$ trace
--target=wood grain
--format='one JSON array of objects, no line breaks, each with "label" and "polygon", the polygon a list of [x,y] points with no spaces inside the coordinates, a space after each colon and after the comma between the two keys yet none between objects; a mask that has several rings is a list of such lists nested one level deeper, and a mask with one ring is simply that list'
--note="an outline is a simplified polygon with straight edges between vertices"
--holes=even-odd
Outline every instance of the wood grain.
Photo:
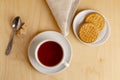
[{"label": "wood grain", "polygon": [[[85,46],[79,42],[76,38],[73,33],[72,28],[71,28],[69,36],[67,36],[67,38],[70,42],[72,47],[72,53],[73,55],[71,64],[69,68],[62,72],[61,73],[49,76],[40,73],[33,68],[28,59],[27,53],[27,49],[30,42],[33,37],[37,34],[44,31],[52,30],[60,32],[60,31],[48,7],[45,1],[46,0],[0,0],[0,80],[120,80],[119,73],[120,75],[120,36],[119,38],[120,32],[120,21],[119,23],[120,15],[120,8],[119,10],[120,5],[120,1],[118,0],[81,0],[79,4],[78,11],[76,12],[78,12],[84,9],[93,9],[98,10],[104,14],[108,19],[110,23],[111,33],[109,40],[103,45],[102,46],[94,47],[89,47]],[[19,36],[15,36],[13,48],[11,54],[12,55],[6,56],[5,54],[5,50],[7,46],[9,40],[10,34],[12,30],[10,26],[11,26],[11,20],[16,16],[21,16],[23,22],[25,22],[26,29],[24,34]]]}]

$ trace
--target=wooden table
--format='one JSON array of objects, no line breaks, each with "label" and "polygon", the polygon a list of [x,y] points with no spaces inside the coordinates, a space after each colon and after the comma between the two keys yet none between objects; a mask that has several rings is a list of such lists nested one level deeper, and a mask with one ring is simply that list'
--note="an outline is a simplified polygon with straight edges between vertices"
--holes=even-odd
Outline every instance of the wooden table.
[{"label": "wooden table", "polygon": [[[83,0],[79,3],[79,7],[77,11],[78,12],[84,9],[93,9],[101,11],[108,19],[110,23],[111,33],[109,40],[103,45],[102,46],[94,47],[89,47],[85,46],[78,41],[73,33],[72,28],[71,28],[69,36],[67,36],[67,38],[70,42],[72,47],[72,53],[73,55],[71,64],[69,68],[68,68],[64,71],[58,74],[52,75],[51,76],[42,74],[35,70],[30,63],[28,59],[27,50],[29,44],[32,38],[39,33],[45,31],[52,30],[60,32],[60,31],[48,7],[45,1],[46,0],[0,0],[0,80],[120,80],[120,28],[120,1],[118,0]],[[16,16],[21,16],[22,20],[25,22],[25,26],[24,24],[25,29],[23,30],[24,34],[17,36],[15,36],[13,48],[11,54],[12,55],[6,56],[5,54],[5,50],[7,46],[9,39],[11,31],[11,20]]]}]

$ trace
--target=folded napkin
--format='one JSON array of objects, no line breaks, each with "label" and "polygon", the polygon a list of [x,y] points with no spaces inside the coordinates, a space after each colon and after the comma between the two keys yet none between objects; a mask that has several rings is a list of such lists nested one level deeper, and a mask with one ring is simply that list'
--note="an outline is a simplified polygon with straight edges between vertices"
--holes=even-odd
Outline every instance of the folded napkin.
[{"label": "folded napkin", "polygon": [[46,1],[48,5],[56,20],[58,25],[59,26],[61,30],[63,35],[66,36],[69,34],[69,30],[71,25],[72,20],[74,16],[75,11],[77,10],[77,5],[78,7],[79,0],[46,0]]}]

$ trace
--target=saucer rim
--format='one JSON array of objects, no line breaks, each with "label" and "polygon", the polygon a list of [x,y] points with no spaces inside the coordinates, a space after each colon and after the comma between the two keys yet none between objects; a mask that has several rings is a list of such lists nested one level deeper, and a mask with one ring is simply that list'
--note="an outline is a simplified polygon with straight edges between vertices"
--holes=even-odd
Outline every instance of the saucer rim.
[{"label": "saucer rim", "polygon": [[[28,57],[31,64],[39,72],[44,74],[48,74],[48,75],[55,74],[61,72],[64,70],[68,67],[62,64],[60,65],[61,66],[60,70],[57,70],[57,69],[54,72],[49,72],[49,71],[47,72],[47,71],[40,70],[40,68],[37,67],[38,65],[37,61],[35,60],[33,61],[33,60],[30,54],[33,54],[30,52],[31,44],[33,43],[33,41],[35,41],[37,38],[39,38],[39,36],[41,36],[42,35],[43,36],[43,34],[49,33],[48,34],[53,34],[53,35],[56,34],[56,36],[59,36],[59,38],[63,39],[64,41],[67,41],[66,45],[67,44],[67,46],[69,46],[69,49],[68,49],[69,51],[68,52],[71,52],[67,54],[71,54],[67,56],[69,57],[69,61],[67,61],[70,64],[71,63],[71,59],[72,59],[72,49],[71,48],[70,42],[61,34],[59,32],[56,32],[56,31],[45,31],[38,34],[38,35],[35,36],[31,41],[28,48]],[[35,63],[34,62],[35,61]],[[37,66],[36,65],[37,64]],[[39,66],[40,67],[40,65]],[[53,39],[53,38],[52,38]],[[70,57],[69,56],[70,56]],[[67,58],[67,57],[66,58]],[[42,66],[41,67],[42,67]],[[64,67],[63,66],[64,66]],[[63,68],[62,68],[63,67]],[[42,68],[41,69],[42,69]]]}]

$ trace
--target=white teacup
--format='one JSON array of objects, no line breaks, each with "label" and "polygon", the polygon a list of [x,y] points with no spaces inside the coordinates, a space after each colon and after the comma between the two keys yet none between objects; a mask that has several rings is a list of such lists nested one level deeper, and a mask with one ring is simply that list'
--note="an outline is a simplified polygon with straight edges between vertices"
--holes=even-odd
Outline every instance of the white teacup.
[{"label": "white teacup", "polygon": [[[28,49],[28,53],[29,59],[34,68],[38,70],[40,72],[47,74],[52,74],[62,71],[63,69],[68,67],[70,63],[71,57],[71,48],[69,43],[65,38],[65,37],[60,34],[60,33],[52,31],[47,31],[39,34],[32,40]],[[43,45],[49,42],[53,42],[54,43],[61,48],[62,53],[62,57],[57,64],[50,66],[44,64],[46,63],[43,63],[41,59],[38,57],[39,53],[39,50],[43,47],[41,46],[45,46]],[[40,53],[43,55],[45,54]],[[44,62],[44,57],[43,59]],[[47,56],[43,56],[45,57]],[[48,55],[47,57],[49,57]],[[55,59],[57,59],[56,57]]]},{"label": "white teacup", "polygon": [[[66,62],[65,60],[65,57],[66,55],[65,56],[64,49],[63,49],[63,46],[58,42],[54,40],[45,40],[39,43],[37,46],[35,50],[35,58],[36,60],[42,66],[46,68],[54,68],[62,64],[63,64],[67,67],[69,66],[69,63]],[[52,66],[45,65],[41,62],[41,60],[39,60],[38,55],[39,54],[38,51],[42,45],[43,46],[45,43],[50,43],[51,42],[51,43],[55,43],[56,45],[59,45],[60,48],[60,47],[62,52],[59,56],[62,56],[62,58],[61,58],[58,63]],[[47,51],[48,49],[46,48],[46,51],[49,53],[49,55],[46,55],[46,58],[49,57],[50,55],[52,55],[49,51]],[[55,54],[60,53],[58,52]],[[53,45],[51,45],[52,47]],[[47,46],[46,46],[47,47]],[[50,48],[50,47],[49,48]],[[44,53],[43,53],[44,54]],[[41,56],[42,57],[42,56]],[[57,56],[56,56],[57,57]],[[45,60],[45,59],[44,60]],[[53,62],[54,62],[54,61]]]}]

